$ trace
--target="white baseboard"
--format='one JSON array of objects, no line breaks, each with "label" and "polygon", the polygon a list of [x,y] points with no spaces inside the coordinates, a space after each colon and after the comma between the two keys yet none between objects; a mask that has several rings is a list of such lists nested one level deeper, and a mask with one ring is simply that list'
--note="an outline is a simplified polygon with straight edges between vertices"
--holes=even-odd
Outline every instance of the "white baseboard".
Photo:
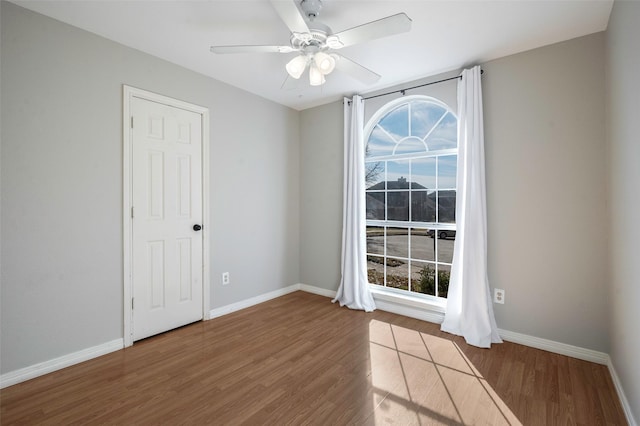
[{"label": "white baseboard", "polygon": [[124,348],[124,342],[122,338],[115,340],[82,350],[50,360],[19,369],[11,372],[6,373],[0,376],[0,388],[4,388],[16,384],[83,362]]},{"label": "white baseboard", "polygon": [[500,335],[504,340],[547,351],[575,358],[600,364],[606,365],[609,357],[608,354],[601,352],[541,338],[510,331],[499,329],[498,331]]},{"label": "white baseboard", "polygon": [[234,303],[213,309],[209,313],[209,319],[211,319],[232,313],[267,301],[287,294],[296,291],[300,290],[300,284],[296,284],[273,291],[247,299]]},{"label": "white baseboard", "polygon": [[324,296],[333,299],[335,298],[337,292],[333,290],[329,290],[322,288],[317,287],[304,284],[298,284],[299,290],[314,294]]},{"label": "white baseboard", "polygon": [[637,426],[637,424],[632,413],[631,406],[627,398],[621,383],[618,375],[611,360],[610,356],[607,356],[607,366],[609,370],[610,374],[618,395],[629,426]]},{"label": "white baseboard", "polygon": [[267,301],[300,290],[310,293],[330,298],[334,298],[337,292],[335,291],[299,283],[267,293],[221,307],[214,309],[209,312],[209,319],[211,319],[235,312]]}]

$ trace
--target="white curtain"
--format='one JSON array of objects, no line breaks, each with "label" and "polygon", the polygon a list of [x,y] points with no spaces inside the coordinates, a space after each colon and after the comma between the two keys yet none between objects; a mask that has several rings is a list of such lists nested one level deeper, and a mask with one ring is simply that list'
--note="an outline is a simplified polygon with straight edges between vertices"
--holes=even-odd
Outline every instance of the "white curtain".
[{"label": "white curtain", "polygon": [[446,313],[441,327],[443,331],[463,336],[468,344],[489,349],[492,343],[501,343],[494,316],[487,273],[487,240],[485,172],[481,72],[480,66],[464,71],[458,83],[458,153],[456,215],[457,228]]},{"label": "white curtain", "polygon": [[337,301],[343,306],[369,312],[375,310],[375,304],[368,285],[366,265],[365,181],[364,176],[364,142],[363,138],[364,114],[364,102],[360,96],[354,96],[352,100],[344,99],[344,173],[343,196],[343,216],[341,278],[341,282],[333,303]]}]

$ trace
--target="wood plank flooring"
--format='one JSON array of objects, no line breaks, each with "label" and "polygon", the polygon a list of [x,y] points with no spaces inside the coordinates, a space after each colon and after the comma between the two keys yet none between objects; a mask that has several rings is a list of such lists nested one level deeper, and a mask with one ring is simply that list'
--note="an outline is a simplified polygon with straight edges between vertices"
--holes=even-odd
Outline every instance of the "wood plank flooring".
[{"label": "wood plank flooring", "polygon": [[627,424],[609,374],[604,366],[506,342],[487,350],[466,345],[463,339],[440,332],[438,325],[383,312],[366,313],[338,307],[326,298],[302,292],[296,292],[253,307],[206,322],[196,323],[137,343],[132,347],[4,389],[0,393],[0,422],[3,426],[17,424],[195,424],[231,425],[236,424],[334,424],[551,425],[620,425]]}]

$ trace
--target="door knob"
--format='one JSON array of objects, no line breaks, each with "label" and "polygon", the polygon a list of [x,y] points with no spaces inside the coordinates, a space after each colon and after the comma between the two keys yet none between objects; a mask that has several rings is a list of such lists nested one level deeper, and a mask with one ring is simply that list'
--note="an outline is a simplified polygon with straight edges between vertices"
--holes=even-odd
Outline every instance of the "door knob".
[{"label": "door knob", "polygon": [[196,231],[200,231],[202,228],[202,226],[198,224],[196,224],[193,226],[193,230]]}]

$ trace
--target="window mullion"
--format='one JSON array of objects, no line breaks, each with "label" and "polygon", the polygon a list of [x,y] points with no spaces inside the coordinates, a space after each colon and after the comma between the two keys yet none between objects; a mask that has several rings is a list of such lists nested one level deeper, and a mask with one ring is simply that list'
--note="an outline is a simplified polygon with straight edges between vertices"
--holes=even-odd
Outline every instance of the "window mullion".
[{"label": "window mullion", "polygon": [[408,242],[408,261],[407,265],[408,269],[407,271],[408,279],[408,291],[412,291],[412,257],[411,246],[412,232],[412,228],[408,228],[407,232]]},{"label": "window mullion", "polygon": [[[409,170],[408,193],[408,221],[410,225],[412,221],[412,205],[413,207],[412,199],[413,193],[412,189],[413,175],[413,161],[409,159]],[[411,247],[411,226],[407,230],[408,246],[408,250],[407,254],[408,258],[407,268],[407,286],[409,292],[412,288],[411,275],[411,260],[412,256]],[[409,122],[409,128],[410,126],[410,120]]]},{"label": "window mullion", "polygon": [[384,240],[383,249],[383,283],[386,288],[387,286],[387,228],[386,225],[383,229],[383,242]]},{"label": "window mullion", "polygon": [[439,157],[435,157],[435,183],[436,181],[435,190],[436,188],[435,195],[435,206],[436,212],[435,218],[436,218],[435,222],[439,224],[439,179],[438,181],[439,173]]},{"label": "window mullion", "polygon": [[[434,259],[435,263],[434,290],[434,296],[438,297],[438,275],[439,245],[438,236],[434,233],[435,244]],[[439,188],[439,158],[441,157],[436,157],[436,165],[435,170],[436,174],[435,178],[436,184],[436,204],[435,202],[436,210],[436,223],[439,223]]]}]

